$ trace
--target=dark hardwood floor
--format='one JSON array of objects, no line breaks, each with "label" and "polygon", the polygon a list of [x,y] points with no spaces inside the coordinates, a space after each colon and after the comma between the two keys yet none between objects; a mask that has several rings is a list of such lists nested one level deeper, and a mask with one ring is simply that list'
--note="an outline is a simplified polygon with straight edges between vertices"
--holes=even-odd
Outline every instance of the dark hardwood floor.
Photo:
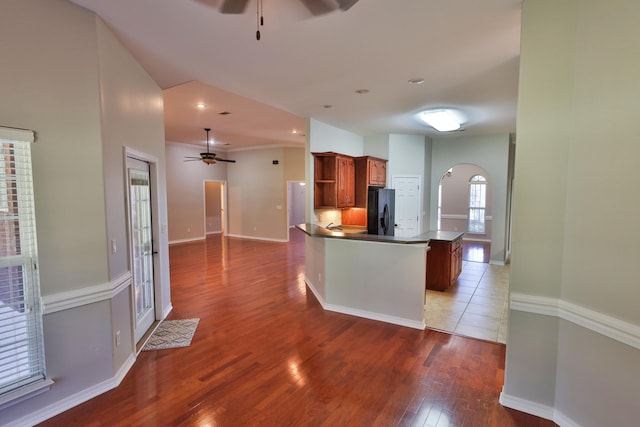
[{"label": "dark hardwood floor", "polygon": [[142,352],[120,386],[42,424],[48,426],[430,426],[556,426],[552,422],[502,407],[498,402],[504,374],[505,346],[429,330],[422,331],[324,311],[304,284],[304,236],[297,230],[292,230],[290,243],[274,243],[211,236],[206,242],[175,245],[170,249],[173,310],[168,319],[201,318],[191,345],[185,348]]},{"label": "dark hardwood floor", "polygon": [[490,242],[470,241],[463,240],[463,260],[467,261],[485,263],[489,263],[490,257]]}]

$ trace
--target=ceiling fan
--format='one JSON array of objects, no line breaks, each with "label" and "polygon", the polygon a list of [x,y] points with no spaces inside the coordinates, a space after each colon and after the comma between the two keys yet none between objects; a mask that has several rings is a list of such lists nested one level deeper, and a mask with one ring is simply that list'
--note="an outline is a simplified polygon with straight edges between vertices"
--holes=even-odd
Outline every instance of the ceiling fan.
[{"label": "ceiling fan", "polygon": [[234,160],[228,160],[217,157],[216,153],[210,152],[209,149],[209,134],[210,128],[203,128],[206,132],[207,138],[207,152],[200,153],[200,157],[190,156],[185,156],[185,162],[190,161],[201,161],[208,165],[214,164],[219,161],[233,163],[237,162]]},{"label": "ceiling fan", "polygon": [[[313,15],[319,15],[327,13],[339,8],[339,9],[345,11],[352,7],[359,0],[300,0]],[[224,14],[240,14],[244,12],[250,0],[224,0],[220,10]]]}]

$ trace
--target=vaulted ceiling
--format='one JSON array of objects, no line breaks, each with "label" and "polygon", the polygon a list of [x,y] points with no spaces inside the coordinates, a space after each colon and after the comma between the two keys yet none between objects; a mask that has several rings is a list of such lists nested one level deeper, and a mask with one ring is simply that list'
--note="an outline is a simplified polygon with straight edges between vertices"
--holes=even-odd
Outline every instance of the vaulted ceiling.
[{"label": "vaulted ceiling", "polygon": [[[303,144],[307,116],[363,136],[390,133],[436,135],[437,131],[417,121],[415,114],[422,109],[433,107],[455,108],[464,116],[463,133],[469,135],[515,132],[518,72],[521,0],[360,0],[346,12],[336,8],[327,13],[316,14],[319,5],[329,5],[336,0],[249,0],[244,14],[221,13],[223,0],[72,0],[72,2],[94,11],[103,19],[165,92],[165,131],[168,140],[187,143],[201,143],[205,137],[203,127],[212,127],[212,137],[229,149],[266,144]],[[257,27],[257,8],[261,1],[264,26]],[[413,79],[425,79],[421,84],[408,83]],[[206,106],[201,110],[195,106],[200,101]],[[256,40],[256,28],[262,35]]]}]

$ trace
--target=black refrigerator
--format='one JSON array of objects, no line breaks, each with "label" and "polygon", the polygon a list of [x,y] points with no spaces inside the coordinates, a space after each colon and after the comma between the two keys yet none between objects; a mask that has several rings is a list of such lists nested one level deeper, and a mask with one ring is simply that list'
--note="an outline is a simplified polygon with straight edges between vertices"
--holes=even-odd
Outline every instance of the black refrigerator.
[{"label": "black refrigerator", "polygon": [[394,215],[395,209],[395,190],[383,188],[369,187],[368,194],[368,209],[367,214],[368,234],[394,236],[395,217]]}]

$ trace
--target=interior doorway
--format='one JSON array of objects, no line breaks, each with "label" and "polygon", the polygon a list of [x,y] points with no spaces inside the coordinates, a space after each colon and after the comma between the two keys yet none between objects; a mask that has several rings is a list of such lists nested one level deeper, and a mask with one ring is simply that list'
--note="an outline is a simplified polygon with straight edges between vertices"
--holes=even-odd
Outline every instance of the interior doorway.
[{"label": "interior doorway", "polygon": [[[298,224],[301,224],[305,222],[305,209],[306,187],[306,183],[303,181],[287,181],[287,217],[288,225],[287,230],[288,230]],[[287,240],[289,240],[289,236],[287,236]]]},{"label": "interior doorway", "polygon": [[492,203],[492,187],[490,178],[486,170],[479,166],[472,164],[458,164],[451,167],[440,179],[438,195],[438,230],[460,232],[464,232],[463,255],[467,261],[488,263],[490,258],[492,221],[491,209]]},{"label": "interior doorway", "polygon": [[205,235],[208,236],[214,234],[224,234],[226,229],[225,200],[225,186],[223,181],[204,181],[204,207]]}]

